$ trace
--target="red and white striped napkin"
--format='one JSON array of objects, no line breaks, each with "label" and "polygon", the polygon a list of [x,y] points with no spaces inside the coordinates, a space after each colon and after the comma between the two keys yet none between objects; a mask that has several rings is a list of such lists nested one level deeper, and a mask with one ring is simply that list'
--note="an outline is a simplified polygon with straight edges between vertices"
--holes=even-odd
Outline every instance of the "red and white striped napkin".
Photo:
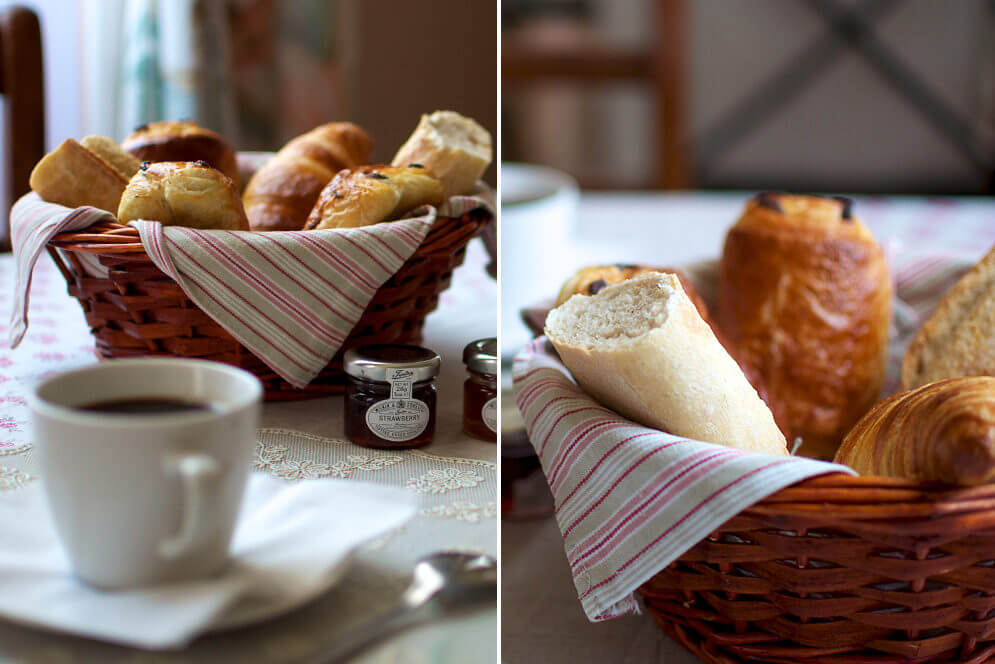
[{"label": "red and white striped napkin", "polygon": [[[161,270],[175,280],[192,301],[275,372],[295,387],[304,387],[326,366],[358,321],[377,289],[389,279],[418,248],[439,215],[456,217],[482,207],[494,214],[488,190],[482,186],[474,196],[452,197],[437,209],[427,205],[405,220],[352,229],[264,233],[190,229],[146,221],[133,222],[150,257]],[[10,213],[16,266],[15,301],[10,330],[11,347],[17,346],[27,329],[28,297],[32,268],[48,241],[58,232],[82,229],[101,219],[114,219],[112,214],[92,208],[72,209],[45,202],[32,192],[18,200]]]},{"label": "red and white striped napkin", "polygon": [[[599,621],[638,611],[633,591],[743,509],[798,481],[831,472],[853,472],[844,467],[802,458],[751,454],[717,445],[688,440],[633,423],[595,402],[576,385],[549,342],[542,336],[524,348],[515,359],[513,375],[517,403],[555,499],[557,520],[578,595],[589,620]],[[970,264],[955,256],[907,255],[898,257],[893,270],[896,295],[885,395],[896,389],[902,354],[916,329]],[[715,291],[715,262],[708,262],[686,269],[707,301]],[[525,320],[545,320],[545,310],[527,310]]]}]

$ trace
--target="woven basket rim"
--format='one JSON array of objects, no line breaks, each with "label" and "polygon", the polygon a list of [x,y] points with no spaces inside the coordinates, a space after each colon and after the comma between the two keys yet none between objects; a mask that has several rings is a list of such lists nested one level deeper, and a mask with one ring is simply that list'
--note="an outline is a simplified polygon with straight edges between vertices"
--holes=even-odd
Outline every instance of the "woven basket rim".
[{"label": "woven basket rim", "polygon": [[866,522],[882,523],[892,521],[894,526],[908,530],[913,529],[915,520],[942,529],[942,523],[952,518],[961,519],[972,514],[987,514],[995,525],[995,484],[968,487],[953,486],[940,483],[871,476],[851,476],[840,472],[800,481],[776,492],[740,512],[738,516],[769,520],[778,520],[851,523]]},{"label": "woven basket rim", "polygon": [[[113,254],[146,253],[144,246],[141,242],[138,229],[133,226],[122,224],[118,221],[101,220],[84,229],[76,231],[65,231],[57,234],[50,239],[48,244],[62,249],[99,254]],[[423,243],[431,236],[436,235],[440,229],[456,231],[459,226],[453,227],[449,222],[486,217],[486,221],[474,230],[474,234],[493,219],[493,214],[486,208],[482,206],[468,211],[458,217],[446,216],[437,216]],[[313,231],[298,230],[300,231],[278,231],[286,234],[309,233]],[[202,229],[206,230],[223,230],[221,229]]]}]

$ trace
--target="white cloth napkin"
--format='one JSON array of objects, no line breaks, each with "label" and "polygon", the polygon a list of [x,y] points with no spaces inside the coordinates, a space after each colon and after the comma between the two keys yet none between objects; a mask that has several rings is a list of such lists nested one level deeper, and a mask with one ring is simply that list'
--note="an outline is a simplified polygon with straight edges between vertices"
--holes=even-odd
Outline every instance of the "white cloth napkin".
[{"label": "white cloth napkin", "polygon": [[416,504],[408,492],[361,482],[327,479],[295,483],[254,474],[250,479],[233,542],[231,563],[221,575],[213,578],[119,592],[102,592],[85,585],[72,576],[69,562],[57,538],[40,483],[0,496],[0,615],[12,621],[147,649],[179,648],[210,628],[285,612],[317,596],[342,576],[352,552],[362,544],[401,525],[415,514]]}]

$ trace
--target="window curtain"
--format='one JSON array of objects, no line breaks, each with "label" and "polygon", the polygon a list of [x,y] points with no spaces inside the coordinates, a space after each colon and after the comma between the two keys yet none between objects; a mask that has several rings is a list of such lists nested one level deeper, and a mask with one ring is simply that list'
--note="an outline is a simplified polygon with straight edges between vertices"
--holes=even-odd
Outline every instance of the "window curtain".
[{"label": "window curtain", "polygon": [[157,120],[188,118],[218,132],[241,149],[276,149],[289,138],[322,123],[348,117],[338,38],[342,2],[331,0],[83,0],[82,74],[83,78],[82,131],[122,139],[138,125]]}]

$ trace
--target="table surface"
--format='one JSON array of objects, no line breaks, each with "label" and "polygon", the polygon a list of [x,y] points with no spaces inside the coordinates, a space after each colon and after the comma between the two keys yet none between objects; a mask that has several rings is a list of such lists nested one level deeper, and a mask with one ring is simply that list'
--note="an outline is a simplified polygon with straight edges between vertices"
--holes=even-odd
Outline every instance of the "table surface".
[{"label": "table surface", "polygon": [[[689,664],[698,660],[663,635],[647,615],[628,616],[601,623],[590,623],[583,614],[569,572],[560,535],[553,517],[535,521],[502,523],[502,660],[510,664],[574,664],[588,662]],[[726,229],[737,218],[747,194],[738,193],[612,194],[583,194],[573,229],[573,242],[567,253],[574,263],[563,266],[564,278],[584,264],[625,262],[676,266],[719,256]],[[995,199],[928,199],[908,197],[856,197],[854,210],[890,253],[924,251],[953,253],[977,259],[995,243]]]},{"label": "table surface", "polygon": [[[342,582],[315,602],[266,624],[199,638],[189,648],[177,653],[146,653],[18,626],[0,619],[0,662],[200,662],[295,662],[321,651],[321,646],[383,609],[404,587],[414,559],[438,549],[459,549],[497,555],[496,484],[496,445],[470,438],[461,432],[463,367],[461,357],[466,342],[496,334],[496,283],[485,274],[486,253],[478,240],[468,246],[465,264],[455,272],[450,289],[441,295],[439,308],[427,318],[423,344],[439,352],[444,361],[438,384],[437,432],[433,444],[421,450],[435,457],[483,460],[486,464],[460,464],[487,476],[489,510],[465,519],[461,515],[444,519],[419,518],[403,527],[404,551],[371,548],[360,555]],[[77,302],[66,294],[63,280],[45,255],[36,271],[28,336],[23,346],[11,351],[6,340],[7,327],[0,324],[0,490],[16,490],[19,484],[37,478],[23,394],[32,381],[53,372],[96,361],[92,354],[93,344]],[[388,662],[490,663],[496,661],[496,608],[484,609],[404,633],[369,651],[355,661]],[[329,438],[342,438],[341,396],[314,400],[265,404],[262,427],[294,430]],[[10,255],[0,257],[0,305],[9,307],[13,290],[13,261]]]}]

